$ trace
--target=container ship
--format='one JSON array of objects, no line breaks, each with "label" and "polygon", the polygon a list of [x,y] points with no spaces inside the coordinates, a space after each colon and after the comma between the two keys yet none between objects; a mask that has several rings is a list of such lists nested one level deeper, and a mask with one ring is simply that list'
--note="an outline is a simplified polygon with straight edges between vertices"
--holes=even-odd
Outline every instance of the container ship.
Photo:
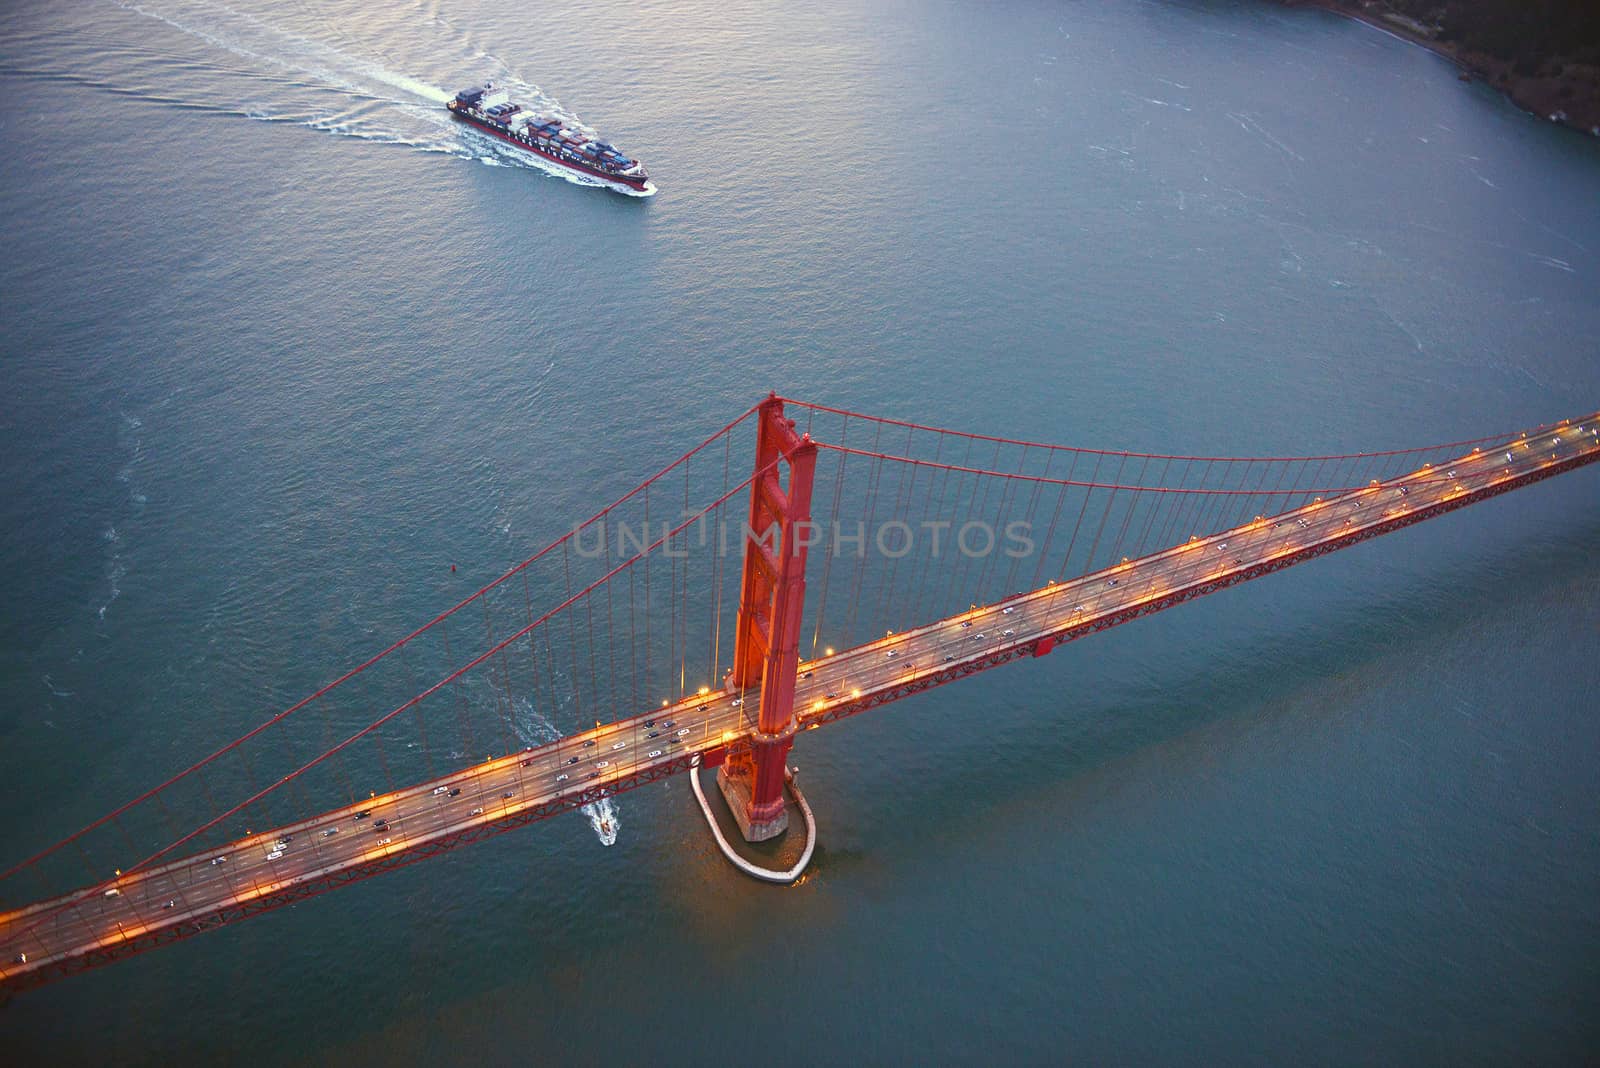
[{"label": "container ship", "polygon": [[655,187],[642,163],[625,155],[610,144],[595,139],[555,116],[542,113],[509,101],[507,91],[488,83],[481,87],[461,91],[445,105],[454,117],[512,145],[533,153],[553,163],[599,180],[620,191],[640,195],[654,194]]}]

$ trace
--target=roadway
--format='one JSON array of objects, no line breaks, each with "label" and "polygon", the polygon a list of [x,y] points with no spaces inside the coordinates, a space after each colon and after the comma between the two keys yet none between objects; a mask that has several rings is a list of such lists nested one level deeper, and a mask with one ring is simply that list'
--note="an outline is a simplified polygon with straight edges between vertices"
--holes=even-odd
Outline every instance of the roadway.
[{"label": "roadway", "polygon": [[[223,910],[336,875],[371,868],[374,862],[450,838],[476,826],[499,825],[566,797],[589,799],[638,784],[640,773],[743,742],[753,733],[760,692],[731,693],[715,690],[691,695],[663,708],[479,764],[419,785],[374,797],[207,852],[120,876],[74,893],[0,914],[0,984],[78,955],[133,945],[169,928],[197,925]],[[1037,646],[1041,639],[1077,633],[1148,602],[1234,575],[1503,483],[1514,483],[1563,460],[1600,458],[1600,417],[1590,417],[1435,467],[1180,545],[1079,579],[1055,583],[801,665],[794,703],[798,728],[814,724],[920,681],[943,679],[1004,652]]]},{"label": "roadway", "polygon": [[857,703],[877,693],[949,673],[1008,650],[1036,646],[1042,639],[1095,628],[1095,624],[1189,588],[1252,572],[1265,563],[1301,553],[1320,544],[1357,536],[1366,529],[1389,526],[1407,516],[1502,483],[1513,483],[1549,466],[1580,456],[1600,458],[1600,414],[1458,458],[1455,462],[1436,466],[1205,537],[1198,537],[1154,554],[1066,582],[1058,582],[862,645],[802,667],[795,710],[800,724],[832,718],[837,704]]}]

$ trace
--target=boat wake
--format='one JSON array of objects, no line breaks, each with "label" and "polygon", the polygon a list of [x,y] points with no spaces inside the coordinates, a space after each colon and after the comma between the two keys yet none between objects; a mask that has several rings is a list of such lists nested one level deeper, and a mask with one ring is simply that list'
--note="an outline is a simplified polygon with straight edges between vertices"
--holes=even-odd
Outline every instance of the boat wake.
[{"label": "boat wake", "polygon": [[[121,11],[163,24],[176,34],[166,50],[136,47],[126,40],[107,41],[101,52],[119,56],[123,69],[111,74],[102,65],[92,74],[38,70],[35,74],[176,106],[304,127],[337,135],[473,160],[490,166],[525,166],[579,185],[601,184],[560,168],[550,169],[485,144],[456,125],[441,107],[453,94],[433,82],[422,63],[413,66],[393,57],[397,39],[408,44],[429,36],[428,66],[445,57],[444,77],[467,80],[489,68],[498,82],[572,125],[587,128],[538,87],[509,70],[505,63],[436,11],[399,16],[414,22],[418,15],[428,28],[422,35],[414,25],[379,27],[383,39],[352,40],[353,30],[333,16],[306,10],[273,10],[272,21],[226,4],[196,0],[111,0]],[[98,34],[116,34],[115,24],[97,24]],[[205,75],[203,84],[194,84],[195,74]],[[362,53],[384,55],[383,63]],[[196,55],[193,44],[206,46]]]},{"label": "boat wake", "polygon": [[[513,727],[524,745],[542,745],[558,740],[561,736],[560,731],[544,716],[532,707],[531,703],[524,699],[519,701]],[[611,798],[603,798],[599,801],[583,806],[581,811],[588,819],[600,843],[608,847],[616,844],[620,823]]]},{"label": "boat wake", "polygon": [[615,844],[619,825],[611,798],[603,798],[599,802],[584,806],[583,810],[602,845],[609,847]]}]

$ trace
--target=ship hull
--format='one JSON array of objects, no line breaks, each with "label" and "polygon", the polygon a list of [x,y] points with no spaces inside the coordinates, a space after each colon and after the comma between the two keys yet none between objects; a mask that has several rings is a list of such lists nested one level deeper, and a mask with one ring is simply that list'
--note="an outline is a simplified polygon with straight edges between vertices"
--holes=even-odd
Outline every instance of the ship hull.
[{"label": "ship hull", "polygon": [[448,109],[455,118],[514,147],[551,163],[606,183],[621,190],[645,194],[653,193],[655,188],[649,179],[608,173],[598,168],[550,154],[537,146],[515,136],[502,127],[482,120],[455,107],[453,103]]}]

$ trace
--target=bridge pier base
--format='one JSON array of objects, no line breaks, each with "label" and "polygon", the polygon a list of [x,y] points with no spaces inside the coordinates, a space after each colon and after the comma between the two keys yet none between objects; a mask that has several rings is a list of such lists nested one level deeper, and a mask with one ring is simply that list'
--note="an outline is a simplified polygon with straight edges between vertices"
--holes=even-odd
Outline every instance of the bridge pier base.
[{"label": "bridge pier base", "polygon": [[786,768],[785,773],[788,789],[804,823],[805,840],[802,852],[792,867],[781,871],[761,865],[740,855],[723,831],[701,786],[699,756],[689,772],[692,791],[718,847],[728,861],[743,873],[762,881],[778,884],[791,884],[800,878],[812,860],[817,840],[817,831],[814,815],[792,771]]},{"label": "bridge pier base", "polygon": [[785,733],[775,740],[757,745],[753,754],[740,754],[718,768],[717,784],[747,842],[767,841],[785,834],[788,827],[788,816],[784,798],[786,759],[792,744],[792,734]]}]

